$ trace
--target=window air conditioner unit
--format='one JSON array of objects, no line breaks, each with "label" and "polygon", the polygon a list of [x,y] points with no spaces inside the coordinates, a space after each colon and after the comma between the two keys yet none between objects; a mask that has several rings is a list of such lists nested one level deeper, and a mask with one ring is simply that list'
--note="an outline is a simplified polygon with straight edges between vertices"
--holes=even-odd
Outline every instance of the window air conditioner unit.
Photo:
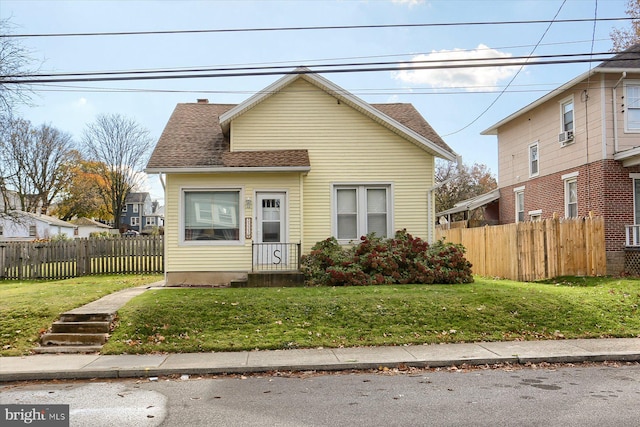
[{"label": "window air conditioner unit", "polygon": [[573,141],[574,140],[574,136],[573,131],[563,131],[565,132],[561,132],[558,136],[558,139],[561,145],[565,145]]}]

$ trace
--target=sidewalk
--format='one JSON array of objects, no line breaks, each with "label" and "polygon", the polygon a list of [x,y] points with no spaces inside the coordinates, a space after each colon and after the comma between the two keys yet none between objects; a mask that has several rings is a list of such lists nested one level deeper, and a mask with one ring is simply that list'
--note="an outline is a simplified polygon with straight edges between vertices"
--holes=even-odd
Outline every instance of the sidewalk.
[{"label": "sidewalk", "polygon": [[586,361],[640,361],[640,338],[625,338],[621,339],[588,339],[541,341],[487,342],[467,344],[441,344],[387,347],[289,350],[236,352],[147,355],[43,355],[0,358],[0,382],[27,380],[148,377],[176,374],[202,375],[206,374],[245,373],[273,371],[376,369],[383,367],[393,368],[402,365],[410,367],[439,367],[465,364],[476,365],[503,363],[521,364],[546,362],[555,363],[576,363]]}]

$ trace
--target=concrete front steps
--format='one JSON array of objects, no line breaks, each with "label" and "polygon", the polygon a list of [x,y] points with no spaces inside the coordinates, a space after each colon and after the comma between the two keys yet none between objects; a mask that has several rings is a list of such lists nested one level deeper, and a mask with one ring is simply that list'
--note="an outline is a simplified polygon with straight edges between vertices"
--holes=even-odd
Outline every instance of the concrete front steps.
[{"label": "concrete front steps", "polygon": [[112,322],[116,315],[109,313],[84,313],[80,314],[67,312],[61,315],[60,320],[54,322],[51,328],[51,332],[45,333],[41,338],[41,345],[33,350],[37,353],[90,353],[99,352],[102,346],[108,338]]}]

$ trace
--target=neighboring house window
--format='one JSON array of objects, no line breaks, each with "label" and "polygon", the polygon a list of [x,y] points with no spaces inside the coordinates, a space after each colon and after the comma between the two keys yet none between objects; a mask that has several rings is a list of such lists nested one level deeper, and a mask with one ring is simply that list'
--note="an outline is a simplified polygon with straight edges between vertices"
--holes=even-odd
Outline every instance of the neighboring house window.
[{"label": "neighboring house window", "polygon": [[390,186],[386,185],[342,185],[334,187],[335,213],[335,234],[338,240],[354,240],[364,235],[374,233],[379,237],[388,237],[391,217]]},{"label": "neighboring house window", "polygon": [[125,213],[127,212],[127,204],[125,204],[122,209],[122,212]]},{"label": "neighboring house window", "polygon": [[36,237],[36,234],[37,230],[35,225],[31,225],[33,226],[29,226],[29,236],[32,237]]},{"label": "neighboring house window", "polygon": [[133,209],[133,213],[138,213],[139,211],[139,206],[138,204],[134,204],[132,205]]},{"label": "neighboring house window", "polygon": [[625,82],[625,96],[624,103],[626,108],[625,123],[625,130],[632,132],[640,132],[640,81],[633,81]]},{"label": "neighboring house window", "polygon": [[146,217],[146,226],[155,225],[155,217]]},{"label": "neighboring house window", "polygon": [[514,189],[515,197],[515,222],[522,222],[525,220],[524,201],[524,187],[519,187]]},{"label": "neighboring house window", "polygon": [[570,131],[574,132],[574,103],[572,98],[561,103],[561,124],[562,128],[561,130],[565,132]]},{"label": "neighboring house window", "polygon": [[131,217],[130,225],[133,226],[138,226],[139,224],[139,218],[137,217]]},{"label": "neighboring house window", "polygon": [[539,172],[539,151],[538,142],[529,145],[529,173],[530,177],[537,176]]},{"label": "neighboring house window", "polygon": [[540,221],[542,217],[542,210],[536,210],[534,211],[529,211],[529,215],[530,221]]},{"label": "neighboring house window", "polygon": [[240,190],[218,190],[214,191],[184,191],[184,241],[209,240],[240,241],[239,219],[240,215],[239,208]]},{"label": "neighboring house window", "polygon": [[0,226],[0,235],[3,235],[3,226]]},{"label": "neighboring house window", "polygon": [[576,218],[578,215],[577,203],[578,199],[577,190],[577,177],[565,179],[565,218]]}]

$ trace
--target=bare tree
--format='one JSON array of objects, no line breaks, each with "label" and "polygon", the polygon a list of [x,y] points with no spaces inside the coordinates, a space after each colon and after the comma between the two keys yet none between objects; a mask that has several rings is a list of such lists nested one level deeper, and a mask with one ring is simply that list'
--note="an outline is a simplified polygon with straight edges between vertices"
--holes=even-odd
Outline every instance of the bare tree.
[{"label": "bare tree", "polygon": [[120,214],[125,204],[125,199],[129,192],[141,184],[143,166],[145,165],[153,143],[149,131],[140,125],[134,120],[118,114],[99,115],[95,122],[86,126],[83,136],[83,146],[86,154],[90,160],[97,162],[100,168],[98,173],[104,178],[104,185],[100,187],[102,197],[114,218],[115,227],[120,228]]},{"label": "bare tree", "polygon": [[477,163],[470,165],[464,164],[458,168],[455,163],[443,161],[436,162],[436,182],[444,182],[450,180],[435,191],[435,202],[436,212],[440,212],[451,208],[457,203],[483,194],[497,188],[497,183],[495,178],[486,165]]},{"label": "bare tree", "polygon": [[10,37],[10,29],[11,25],[8,19],[0,20],[0,121],[7,121],[11,117],[11,113],[15,104],[19,102],[28,102],[30,99],[31,91],[29,86],[23,84],[5,83],[6,80],[18,77],[23,78],[34,73],[36,71],[29,68],[32,61],[29,51],[17,39]]},{"label": "bare tree", "polygon": [[613,42],[613,51],[618,52],[622,51],[640,42],[640,0],[627,0],[627,7],[626,12],[629,17],[634,18],[631,22],[631,28],[620,29],[616,28],[610,32],[610,36]]},{"label": "bare tree", "polygon": [[5,122],[0,137],[0,175],[2,179],[0,190],[3,194],[3,200],[7,203],[11,195],[17,202],[15,208],[31,212],[46,213],[50,205],[66,182],[68,177],[63,166],[69,161],[73,147],[71,136],[49,125],[43,125],[34,128],[28,120],[18,119]]}]

